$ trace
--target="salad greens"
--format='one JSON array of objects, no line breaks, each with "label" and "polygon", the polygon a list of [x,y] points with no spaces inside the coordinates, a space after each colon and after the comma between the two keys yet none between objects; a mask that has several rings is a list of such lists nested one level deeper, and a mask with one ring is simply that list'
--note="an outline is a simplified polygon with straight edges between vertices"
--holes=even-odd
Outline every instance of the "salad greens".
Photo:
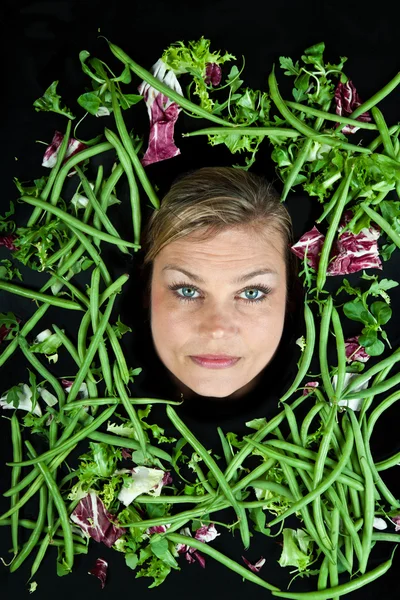
[{"label": "salad greens", "polygon": [[[398,454],[376,464],[369,444],[377,418],[400,396],[391,390],[400,382],[399,374],[388,376],[400,359],[399,348],[393,349],[385,328],[392,315],[389,293],[399,282],[364,271],[383,267],[400,245],[400,125],[387,126],[377,104],[400,84],[399,74],[364,104],[343,70],[347,57],[334,64],[325,61],[323,42],[306,49],[300,60],[280,56],[281,74],[293,80],[292,101],[282,98],[278,83],[281,76],[272,67],[267,90],[254,90],[244,85],[244,67],[226,64],[237,59],[227,52],[211,51],[209,39],[175,43],[165,50],[150,72],[133,61],[121,48],[109,42],[110,52],[118,59],[119,75],[84,49],[78,57],[90,84],[78,98],[75,113],[115,119],[117,134],[108,127],[91,140],[80,140],[70,124],[76,117],[57,94],[57,80],[33,103],[35,110],[52,111],[68,119],[64,133],[56,131],[41,163],[51,173],[27,183],[14,178],[20,201],[34,206],[27,224],[14,223],[14,203],[0,220],[1,241],[12,257],[0,263],[0,289],[36,301],[36,310],[25,323],[11,312],[0,314],[0,365],[5,365],[19,347],[29,364],[28,379],[2,392],[0,408],[11,411],[12,444],[11,485],[3,494],[10,499],[10,509],[0,516],[0,524],[11,528],[13,557],[9,565],[12,573],[29,557],[35,556],[30,575],[34,577],[50,544],[58,546],[57,573],[63,577],[73,570],[74,556],[87,552],[90,539],[124,553],[126,565],[139,577],[151,578],[150,588],[159,586],[171,572],[185,568],[182,557],[205,568],[208,556],[280,598],[337,598],[387,573],[393,558],[368,571],[368,560],[374,543],[398,540],[396,533],[376,533],[373,527],[399,529],[400,500],[394,496],[379,473],[399,462]],[[205,449],[179,417],[168,398],[135,398],[133,382],[142,369],[127,366],[119,340],[132,330],[113,314],[113,305],[129,276],[113,281],[100,249],[106,241],[127,254],[140,248],[141,206],[147,197],[156,210],[160,203],[144,166],[180,154],[174,139],[174,126],[182,109],[190,116],[211,121],[211,126],[182,134],[187,137],[205,135],[210,145],[224,144],[232,154],[244,154],[243,170],[252,167],[265,137],[282,186],[281,202],[298,186],[320,203],[323,233],[314,226],[291,249],[301,259],[306,332],[298,341],[300,352],[297,376],[278,403],[279,411],[269,422],[263,416],[246,423],[250,433],[243,437],[218,429],[222,449]],[[244,555],[242,565],[213,548],[216,536],[238,533],[246,550],[253,532],[283,540],[279,564],[296,576],[312,578],[315,592],[299,593],[281,590],[264,578],[264,557],[252,565]],[[128,181],[134,243],[123,240],[107,214],[110,206],[124,201],[116,196],[116,185],[122,177]],[[50,305],[74,311],[82,318],[76,342],[59,326],[33,334]],[[142,149],[144,139],[126,128],[123,114],[145,100],[151,125],[147,150]],[[22,277],[13,260],[49,276],[39,292],[11,282]],[[167,435],[159,424],[149,422],[154,403],[163,403],[175,435]],[[67,380],[50,372],[60,353],[70,356],[77,368]],[[89,177],[91,161],[113,150],[115,165],[107,178],[101,163],[92,182]],[[362,271],[361,285],[356,287],[344,277],[334,296],[326,287],[327,276],[340,277]],[[39,515],[36,523],[20,517],[26,503],[38,493]],[[91,571],[106,586],[107,562],[99,558]],[[214,513],[234,509],[234,522],[213,522]],[[367,145],[349,140],[359,129],[372,137]],[[70,199],[66,190],[68,177],[75,177],[79,186]],[[90,277],[84,291],[73,278],[85,271]],[[140,78],[139,94],[125,91],[134,77]],[[28,541],[21,546],[20,527],[32,530]],[[296,529],[284,526],[290,514],[297,519]],[[306,401],[310,408],[303,418],[296,409]],[[49,449],[39,453],[33,448],[38,440]],[[279,426],[287,424],[291,433],[285,439]],[[70,464],[70,454],[78,446],[79,458]],[[317,360],[320,372],[310,373],[312,360]],[[354,335],[344,337],[350,323]],[[34,592],[38,584],[32,581],[28,591]],[[23,465],[29,472],[21,478]]]}]

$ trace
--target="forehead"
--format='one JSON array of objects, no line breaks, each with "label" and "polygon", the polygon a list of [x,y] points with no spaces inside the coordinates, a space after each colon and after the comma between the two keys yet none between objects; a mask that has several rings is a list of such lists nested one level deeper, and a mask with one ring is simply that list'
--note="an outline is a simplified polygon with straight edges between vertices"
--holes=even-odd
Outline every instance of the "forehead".
[{"label": "forehead", "polygon": [[156,257],[155,262],[161,269],[166,264],[172,262],[183,261],[187,264],[201,264],[206,262],[232,269],[245,267],[249,265],[269,267],[281,270],[285,268],[285,240],[281,232],[269,226],[255,228],[245,227],[234,227],[227,228],[215,234],[205,237],[204,231],[192,233],[165,246]]}]

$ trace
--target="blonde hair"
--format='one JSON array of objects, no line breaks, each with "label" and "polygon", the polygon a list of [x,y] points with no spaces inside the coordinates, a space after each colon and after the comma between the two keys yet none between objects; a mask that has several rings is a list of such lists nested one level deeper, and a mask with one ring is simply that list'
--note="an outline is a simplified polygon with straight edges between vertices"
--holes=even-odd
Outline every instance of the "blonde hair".
[{"label": "blonde hair", "polygon": [[269,182],[258,175],[230,167],[205,167],[189,173],[174,182],[167,194],[163,198],[159,209],[152,212],[142,236],[142,248],[145,253],[142,270],[152,271],[148,274],[146,294],[150,292],[153,262],[155,258],[166,245],[194,233],[199,241],[209,239],[226,228],[247,226],[260,233],[264,233],[266,226],[275,229],[282,235],[285,246],[285,258],[287,270],[287,286],[289,299],[292,284],[297,274],[297,264],[290,247],[293,243],[292,221],[288,211],[280,201],[280,197]]}]

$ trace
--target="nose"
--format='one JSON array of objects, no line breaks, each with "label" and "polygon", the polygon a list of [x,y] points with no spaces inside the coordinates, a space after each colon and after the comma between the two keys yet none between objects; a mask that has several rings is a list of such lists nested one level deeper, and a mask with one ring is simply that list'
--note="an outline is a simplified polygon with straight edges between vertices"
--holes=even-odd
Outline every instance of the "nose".
[{"label": "nose", "polygon": [[228,339],[236,336],[239,330],[238,323],[238,316],[233,314],[232,309],[227,308],[226,305],[220,305],[214,304],[204,309],[200,317],[199,330],[200,336],[213,339]]}]

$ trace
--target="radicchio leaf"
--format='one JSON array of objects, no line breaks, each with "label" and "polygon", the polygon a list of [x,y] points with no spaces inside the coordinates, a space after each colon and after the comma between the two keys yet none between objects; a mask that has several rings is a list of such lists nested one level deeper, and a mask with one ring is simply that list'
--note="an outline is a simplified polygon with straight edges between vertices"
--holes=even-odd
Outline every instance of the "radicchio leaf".
[{"label": "radicchio leaf", "polygon": [[358,343],[359,336],[355,336],[345,340],[345,348],[346,358],[348,362],[352,362],[356,361],[364,363],[371,357],[365,350],[365,348]]},{"label": "radicchio leaf", "polygon": [[[42,167],[52,168],[56,163],[59,150],[64,137],[64,134],[56,130],[51,143],[47,148],[43,157]],[[68,144],[63,165],[67,160],[67,159],[88,147],[85,144],[73,138],[69,138]]]},{"label": "radicchio leaf", "polygon": [[94,575],[100,580],[101,584],[101,588],[103,589],[105,585],[107,574],[108,564],[104,559],[100,558],[99,557],[96,561],[95,566],[87,573]]},{"label": "radicchio leaf", "polygon": [[[335,92],[336,114],[347,117],[351,115],[362,103],[362,102],[352,82],[349,80],[345,83],[338,82]],[[345,134],[351,134],[356,132],[359,128],[355,126],[346,124],[345,126],[341,127],[341,131]],[[368,111],[357,117],[357,120],[363,122],[369,122],[372,120],[369,112]]]},{"label": "radicchio leaf", "polygon": [[207,63],[205,77],[205,83],[210,84],[214,87],[216,87],[220,84],[222,76],[222,71],[220,66],[216,63]]},{"label": "radicchio leaf", "polygon": [[[138,90],[140,94],[144,97],[147,107],[150,123],[150,130],[148,147],[144,156],[140,163],[144,166],[174,157],[180,154],[180,150],[176,146],[174,142],[174,127],[181,110],[179,106],[162,93],[156,90],[149,84],[143,81]],[[154,76],[166,85],[181,95],[183,95],[181,87],[174,72],[168,68],[166,64],[160,58],[153,66],[150,71]]]},{"label": "radicchio leaf", "polygon": [[[367,268],[375,268],[382,269],[381,261],[379,257],[378,242],[380,231],[375,227],[363,228],[357,235],[348,230],[341,233],[344,227],[350,220],[352,212],[347,210],[344,215],[343,220],[338,229],[339,235],[332,248],[331,255],[327,271],[327,276],[344,275],[354,273]],[[318,269],[319,259],[320,253],[325,239],[324,235],[320,233],[315,225],[311,230],[307,232],[300,238],[298,242],[291,247],[292,252],[303,260],[307,250],[307,262],[309,266],[316,270]]]},{"label": "radicchio leaf", "polygon": [[4,246],[8,249],[13,251],[19,249],[15,246],[14,242],[17,238],[18,237],[14,234],[10,234],[6,235],[1,235],[0,238],[0,246]]},{"label": "radicchio leaf", "polygon": [[250,563],[243,555],[242,557],[243,560],[250,570],[256,573],[258,573],[263,565],[265,564],[266,560],[266,559],[261,556],[259,560],[254,564]]},{"label": "radicchio leaf", "polygon": [[116,540],[126,532],[126,529],[117,525],[112,522],[115,518],[112,514],[107,511],[102,501],[94,492],[90,492],[81,500],[73,512],[70,517],[72,521],[81,527],[84,532],[98,542],[102,542],[109,547],[112,547]]}]

